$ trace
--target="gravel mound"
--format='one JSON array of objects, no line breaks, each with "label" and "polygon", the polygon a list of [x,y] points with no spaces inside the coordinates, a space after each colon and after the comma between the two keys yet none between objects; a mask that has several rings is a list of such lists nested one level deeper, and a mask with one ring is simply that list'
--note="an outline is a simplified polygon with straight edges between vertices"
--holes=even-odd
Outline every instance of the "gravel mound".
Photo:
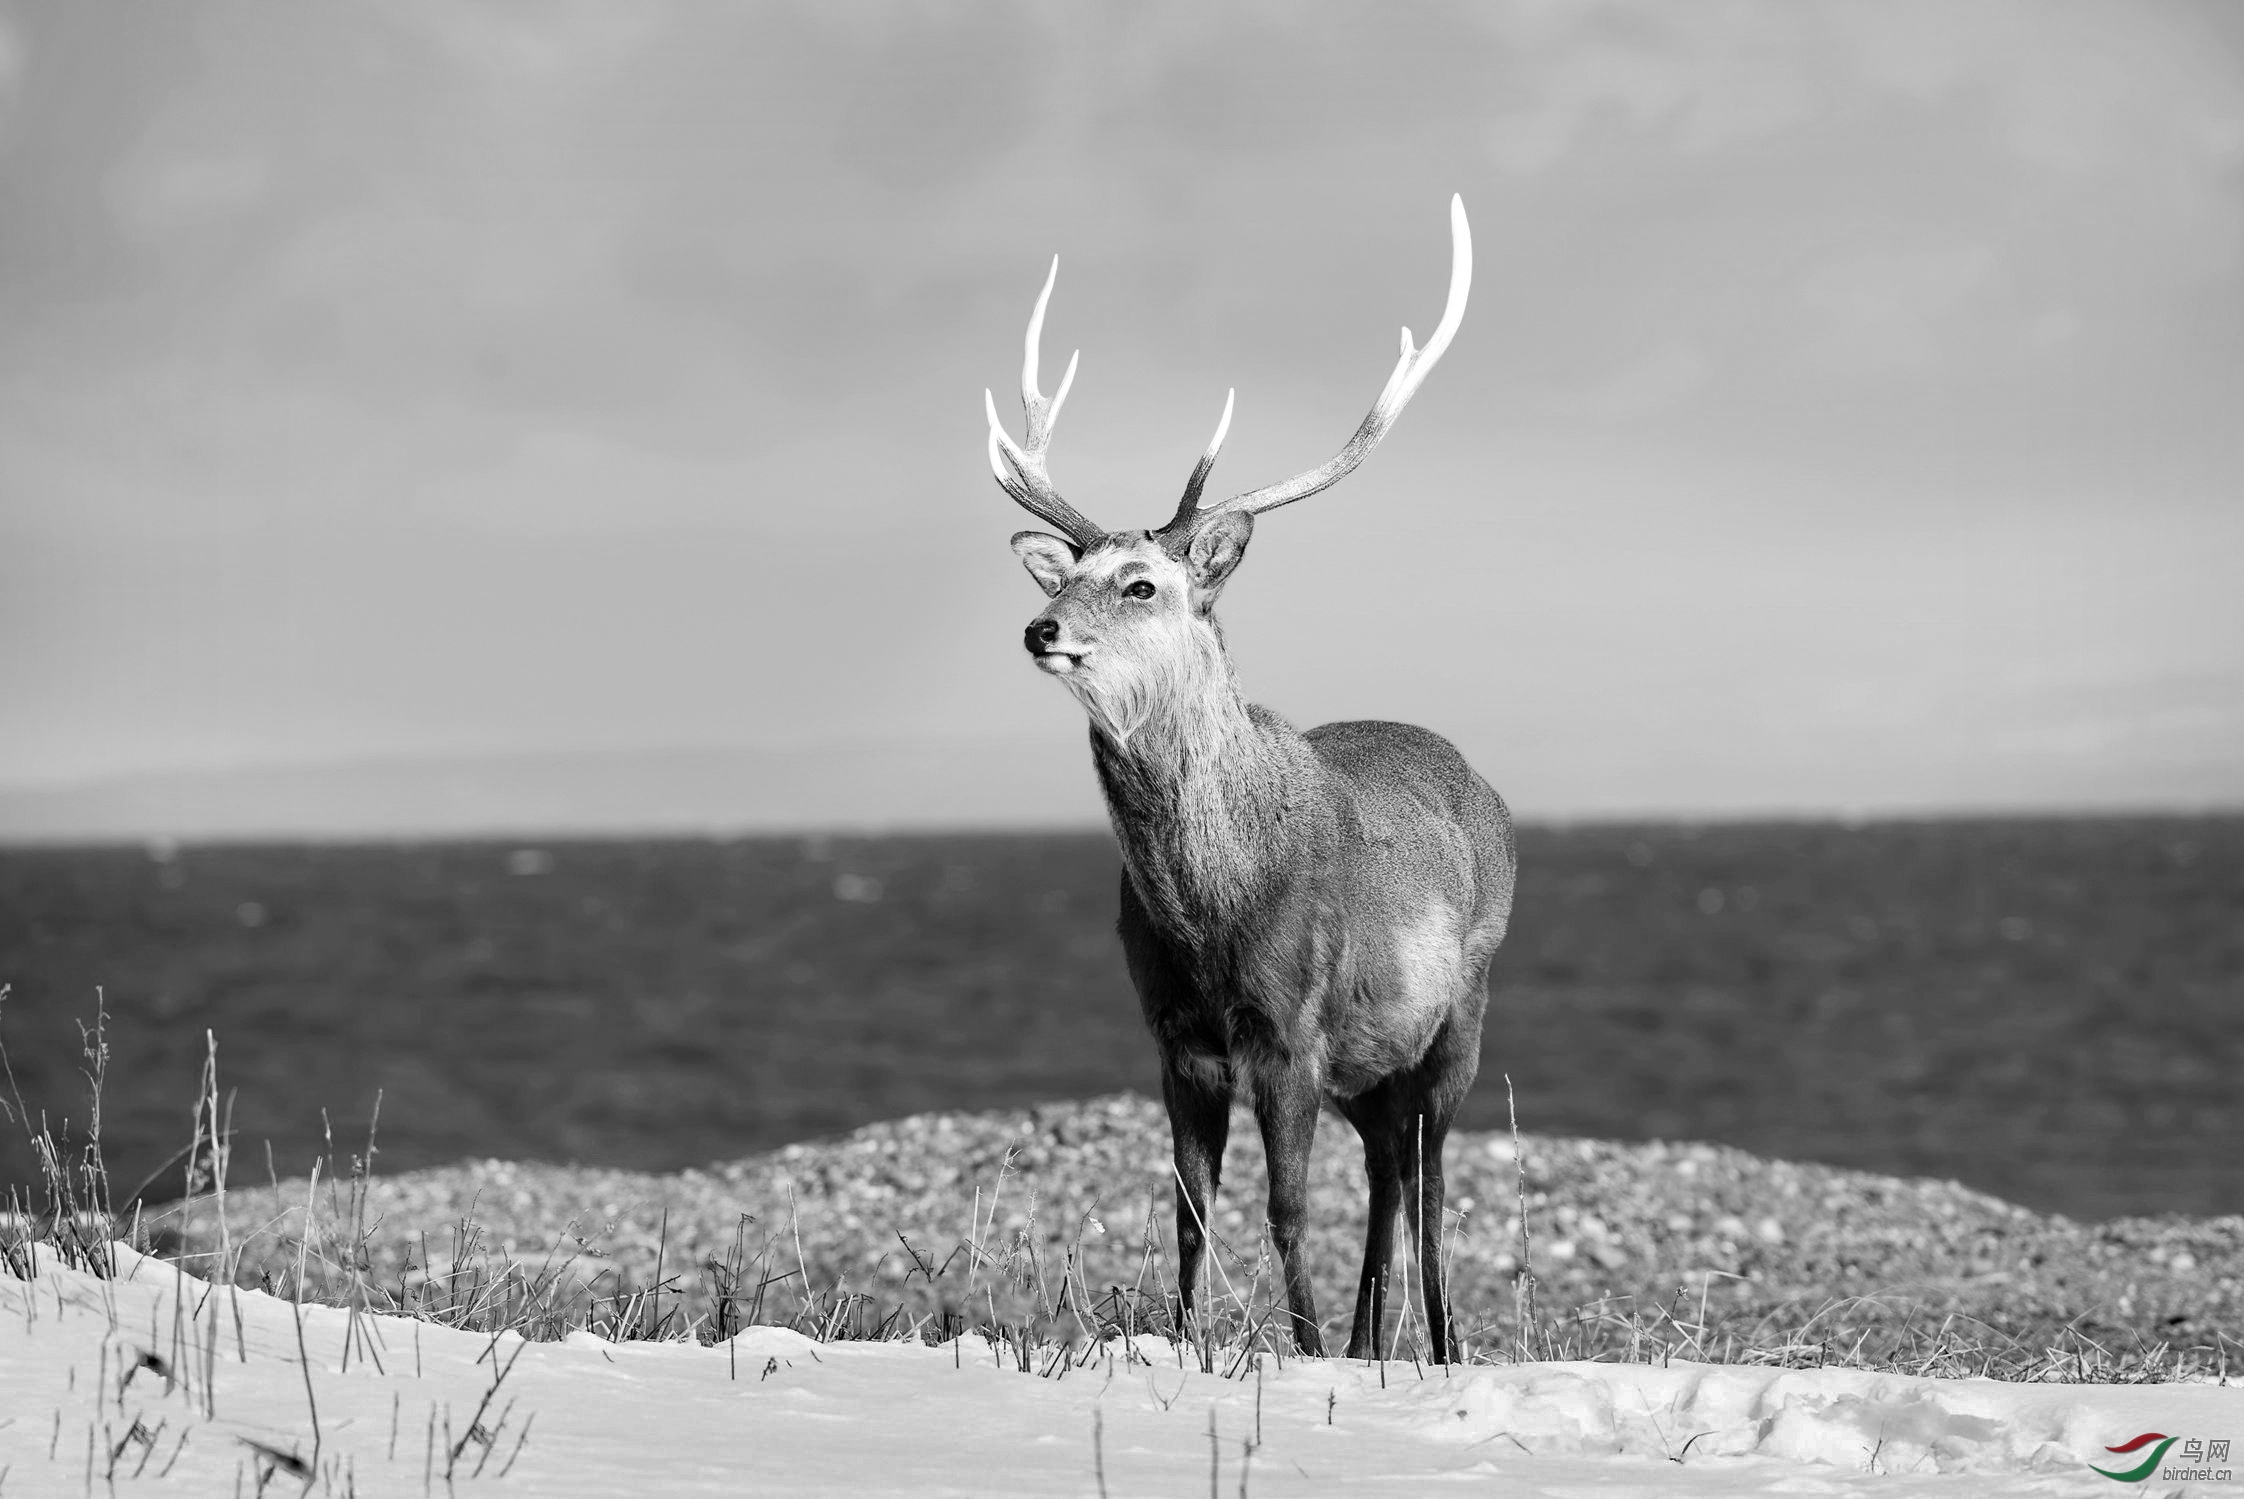
[{"label": "gravel mound", "polygon": [[[2017,1371],[2052,1347],[2102,1346],[2120,1368],[2156,1372],[2162,1358],[2227,1369],[2244,1349],[2244,1217],[2125,1219],[2090,1225],[2034,1213],[1955,1184],[1763,1159],[1724,1146],[1528,1137],[1456,1132],[1448,1143],[1451,1285],[1460,1328],[1506,1338],[1518,1326],[1521,1202],[1545,1351],[1596,1353],[1659,1337],[1709,1355],[1844,1353],[1871,1335],[1896,1359],[1934,1328],[2010,1353],[1999,1365]],[[955,1312],[1007,1294],[1052,1305],[1071,1264],[1093,1303],[1116,1287],[1163,1290],[1173,1266],[1168,1125],[1158,1102],[1126,1093],[1023,1110],[918,1115],[704,1169],[663,1175],[489,1160],[363,1181],[364,1215],[354,1218],[351,1182],[319,1186],[311,1240],[331,1256],[356,1236],[375,1284],[410,1291],[471,1265],[560,1266],[605,1297],[668,1280],[691,1309],[706,1309],[711,1264],[755,1262],[746,1282],[803,1270],[814,1288],[869,1294],[874,1306]],[[1310,1253],[1327,1328],[1345,1325],[1362,1251],[1365,1205],[1360,1147],[1344,1122],[1327,1115],[1313,1155]],[[1213,1228],[1228,1247],[1222,1270],[1242,1298],[1271,1281],[1260,1232],[1266,1186],[1258,1135],[1244,1111],[1235,1118]],[[244,1276],[281,1278],[294,1264],[309,1184],[301,1180],[229,1195],[233,1241],[262,1226]],[[215,1221],[205,1205],[172,1220],[190,1252],[215,1247]],[[796,1306],[801,1280],[789,1278],[766,1292],[766,1318]],[[1002,1266],[974,1266],[969,1241]]]}]

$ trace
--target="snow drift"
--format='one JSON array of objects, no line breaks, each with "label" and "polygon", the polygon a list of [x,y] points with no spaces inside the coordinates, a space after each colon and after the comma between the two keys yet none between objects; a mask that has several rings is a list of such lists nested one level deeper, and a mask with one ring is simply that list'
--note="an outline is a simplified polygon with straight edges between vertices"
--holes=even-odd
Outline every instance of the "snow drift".
[{"label": "snow drift", "polygon": [[[2145,1432],[2182,1437],[2151,1478],[2177,1473],[2187,1450],[2244,1450],[2244,1390],[2215,1383],[2097,1386],[1926,1379],[1852,1371],[1579,1363],[1462,1368],[1265,1358],[1203,1373],[1196,1350],[1149,1338],[1045,1353],[1024,1373],[1018,1352],[968,1337],[943,1345],[814,1342],[788,1330],[752,1328],[727,1344],[607,1343],[585,1332],[546,1345],[216,1287],[118,1246],[116,1279],[101,1280],[41,1256],[36,1280],[0,1279],[0,1457],[7,1493],[56,1494],[145,1486],[188,1493],[432,1494],[485,1485],[525,1495],[865,1494],[1178,1495],[1215,1483],[1222,1494],[1409,1494],[1499,1486],[1506,1495],[1869,1493],[1891,1496],[2123,1493],[2093,1468],[2120,1469],[2138,1460],[2109,1453]],[[2214,1476],[2205,1491],[2244,1492]]]}]

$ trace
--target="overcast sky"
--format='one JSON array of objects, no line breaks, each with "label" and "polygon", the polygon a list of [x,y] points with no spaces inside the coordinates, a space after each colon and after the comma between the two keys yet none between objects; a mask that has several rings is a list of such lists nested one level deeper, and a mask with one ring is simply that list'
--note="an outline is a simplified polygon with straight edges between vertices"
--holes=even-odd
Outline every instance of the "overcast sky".
[{"label": "overcast sky", "polygon": [[[1079,709],[1019,648],[1040,597],[1005,545],[1026,520],[987,474],[982,389],[1016,425],[1019,337],[1049,256],[1061,255],[1046,363],[1084,352],[1050,464],[1061,491],[1108,528],[1163,520],[1232,385],[1239,407],[1212,489],[1229,494],[1314,466],[1342,443],[1387,375],[1401,324],[1425,336],[1442,308],[1452,191],[1473,216],[1479,271],[1462,333],[1378,455],[1335,489],[1264,518],[1222,610],[1246,691],[1296,720],[1402,717],[1447,733],[1526,816],[2244,804],[2244,7],[2215,4],[834,5],[72,4],[0,8],[0,755],[0,834],[55,787],[91,826],[167,819],[149,786],[233,785],[217,826],[256,830],[260,776],[312,787],[292,826],[352,830],[506,822],[497,802],[416,800],[415,775],[495,766],[560,787],[547,819],[600,827],[765,821],[711,765],[781,754],[810,822],[1096,819]],[[943,768],[902,790],[893,764]]]}]

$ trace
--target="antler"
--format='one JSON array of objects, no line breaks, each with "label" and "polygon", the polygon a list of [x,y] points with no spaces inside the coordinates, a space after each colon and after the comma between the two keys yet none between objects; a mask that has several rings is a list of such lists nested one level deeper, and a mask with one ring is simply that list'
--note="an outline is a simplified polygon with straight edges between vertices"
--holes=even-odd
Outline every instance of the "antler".
[{"label": "antler", "polygon": [[1233,412],[1235,388],[1227,392],[1226,404],[1211,442],[1192,472],[1175,515],[1157,534],[1165,538],[1188,536],[1199,512],[1200,496],[1227,434]]},{"label": "antler", "polygon": [[1025,336],[1021,388],[1027,421],[1025,446],[1016,444],[1005,431],[994,406],[994,394],[985,389],[985,403],[990,429],[989,454],[995,479],[1018,504],[1062,531],[1079,547],[1087,548],[1103,537],[1104,532],[1065,501],[1054,488],[1046,472],[1044,457],[1053,429],[1076,372],[1079,350],[1070,360],[1057,393],[1047,401],[1038,388],[1039,348],[1045,311],[1056,280],[1058,260],[1055,255],[1047,280],[1036,302]]},{"label": "antler", "polygon": [[[1400,358],[1376,403],[1343,449],[1327,463],[1283,482],[1237,495],[1210,506],[1197,507],[1197,492],[1214,457],[1215,446],[1210,446],[1171,528],[1189,528],[1197,518],[1234,510],[1257,514],[1315,494],[1351,472],[1376,447],[1447,348],[1463,317],[1471,281],[1472,252],[1469,226],[1460,195],[1453,195],[1451,210],[1453,265],[1447,301],[1439,324],[1423,349],[1414,348],[1408,327],[1402,329]],[[1219,428],[1215,445],[1220,445],[1223,433]]]}]

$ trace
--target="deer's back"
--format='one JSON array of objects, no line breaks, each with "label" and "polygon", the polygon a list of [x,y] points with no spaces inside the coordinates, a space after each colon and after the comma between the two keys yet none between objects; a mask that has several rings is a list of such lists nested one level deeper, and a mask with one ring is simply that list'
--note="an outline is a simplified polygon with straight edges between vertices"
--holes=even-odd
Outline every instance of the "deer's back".
[{"label": "deer's back", "polygon": [[1473,906],[1500,921],[1508,917],[1516,860],[1512,822],[1502,799],[1446,739],[1419,726],[1383,721],[1347,721],[1318,726],[1304,736],[1328,777],[1336,799],[1340,840],[1386,854],[1369,861],[1371,868],[1392,874],[1403,868],[1451,872],[1459,895],[1471,891]]}]

